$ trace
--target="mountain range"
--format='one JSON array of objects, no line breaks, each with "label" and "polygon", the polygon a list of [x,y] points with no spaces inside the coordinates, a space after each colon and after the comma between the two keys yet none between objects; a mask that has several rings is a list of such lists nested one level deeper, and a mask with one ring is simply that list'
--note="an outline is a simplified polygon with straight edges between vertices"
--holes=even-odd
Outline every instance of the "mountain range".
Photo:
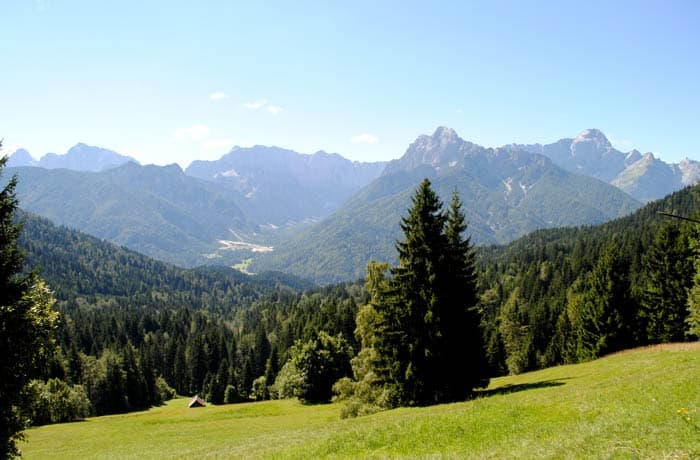
[{"label": "mountain range", "polygon": [[678,164],[668,164],[657,158],[650,152],[643,155],[637,150],[624,153],[615,149],[603,133],[596,129],[587,129],[573,139],[567,138],[545,145],[538,144],[524,145],[513,144],[505,147],[515,151],[524,151],[545,155],[558,165],[570,171],[600,179],[621,189],[640,201],[645,202],[660,198],[685,186],[692,185],[700,181],[700,163],[686,158]]},{"label": "mountain range", "polygon": [[214,161],[193,161],[185,171],[187,175],[214,182],[244,197],[239,203],[244,210],[253,220],[262,224],[281,226],[305,220],[316,220],[327,216],[337,209],[352,195],[379,175],[385,166],[385,162],[362,163],[350,161],[337,154],[331,154],[321,151],[311,155],[304,155],[288,150],[275,147],[256,146],[251,148],[236,147],[229,153]]},{"label": "mountain range", "polygon": [[[316,222],[334,211],[349,197],[381,173],[385,163],[354,163],[336,154],[320,153],[305,155],[273,147],[255,147],[248,149],[236,149],[215,162],[194,162],[188,169],[188,175],[176,164],[165,166],[142,166],[123,157],[121,165],[98,171],[89,171],[104,162],[87,162],[79,169],[48,169],[44,167],[19,166],[29,155],[24,151],[17,151],[10,158],[9,172],[19,176],[17,192],[22,208],[50,219],[55,222],[125,246],[155,258],[185,266],[209,264],[234,265],[249,255],[272,250],[270,243],[284,236],[284,226],[300,227],[302,223]],[[68,151],[62,164],[72,165],[86,149],[79,145]],[[93,148],[96,158],[103,149]]]},{"label": "mountain range", "polygon": [[130,158],[106,149],[78,144],[63,155],[48,154],[36,162],[25,150],[17,150],[9,159],[10,172],[19,174],[18,196],[22,207],[57,222],[163,260],[186,266],[210,264],[232,265],[248,259],[252,270],[283,270],[326,283],[360,277],[369,258],[395,261],[394,243],[400,236],[399,220],[408,208],[416,185],[427,176],[445,202],[456,189],[460,193],[475,244],[505,243],[536,229],[598,223],[624,215],[640,207],[642,202],[657,198],[700,179],[700,163],[688,159],[676,165],[669,165],[649,154],[618,152],[599,130],[586,130],[574,139],[563,139],[552,144],[510,145],[499,148],[486,148],[462,139],[450,128],[440,127],[431,135],[420,135],[400,158],[387,163],[361,163],[323,152],[307,155],[275,147],[236,147],[216,161],[195,161],[184,171],[178,166],[142,166]]},{"label": "mountain range", "polygon": [[26,149],[18,149],[9,157],[7,166],[11,167],[34,166],[49,169],[68,169],[76,171],[87,171],[98,172],[113,168],[129,162],[138,163],[138,161],[131,157],[122,155],[114,151],[81,143],[77,143],[64,154],[48,153],[42,156],[40,160],[36,161]]},{"label": "mountain range", "polygon": [[411,197],[422,178],[429,177],[435,190],[447,202],[454,190],[458,191],[463,202],[473,242],[479,244],[505,243],[536,229],[598,223],[628,214],[641,206],[639,202],[620,190],[597,179],[564,170],[543,155],[508,148],[490,149],[462,140],[453,129],[440,127],[431,136],[423,135],[414,141],[402,157],[389,163],[382,175],[354,196],[332,216],[298,235],[272,253],[262,255],[253,262],[253,269],[278,269],[324,282],[334,282],[363,275],[365,264],[372,258],[395,262],[394,242],[401,237],[399,222],[410,206]]},{"label": "mountain range", "polygon": [[231,259],[226,252],[217,253],[222,241],[233,239],[230,228],[240,232],[252,228],[242,211],[231,198],[210,183],[185,175],[179,166],[143,166],[133,163],[127,163],[121,166],[100,172],[85,172],[62,169],[48,169],[32,167],[9,168],[10,173],[18,175],[17,195],[22,209],[48,218],[57,224],[66,226],[124,246],[161,260],[186,266],[203,265],[215,258],[228,265],[238,259]]}]

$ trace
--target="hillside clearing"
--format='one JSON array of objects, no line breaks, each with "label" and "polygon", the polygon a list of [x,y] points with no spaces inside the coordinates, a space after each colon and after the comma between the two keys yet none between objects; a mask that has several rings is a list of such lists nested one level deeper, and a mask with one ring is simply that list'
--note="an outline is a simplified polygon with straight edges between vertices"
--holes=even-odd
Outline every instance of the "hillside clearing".
[{"label": "hillside clearing", "polygon": [[700,343],[648,347],[616,354],[590,363],[557,367],[515,376],[498,378],[475,400],[431,407],[399,409],[357,419],[339,420],[339,405],[305,406],[290,400],[187,409],[187,399],[176,399],[163,406],[144,412],[88,419],[84,422],[38,427],[27,432],[28,443],[20,444],[26,458],[270,458],[368,457],[509,458],[667,458],[692,459],[700,457]]}]

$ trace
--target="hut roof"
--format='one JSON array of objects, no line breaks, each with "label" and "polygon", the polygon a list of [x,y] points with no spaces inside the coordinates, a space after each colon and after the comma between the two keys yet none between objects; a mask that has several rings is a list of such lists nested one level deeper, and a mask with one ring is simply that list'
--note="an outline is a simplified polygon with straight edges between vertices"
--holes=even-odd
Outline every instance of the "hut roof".
[{"label": "hut roof", "polygon": [[197,395],[195,395],[188,405],[188,407],[192,408],[193,407],[205,407],[206,405],[205,401]]}]

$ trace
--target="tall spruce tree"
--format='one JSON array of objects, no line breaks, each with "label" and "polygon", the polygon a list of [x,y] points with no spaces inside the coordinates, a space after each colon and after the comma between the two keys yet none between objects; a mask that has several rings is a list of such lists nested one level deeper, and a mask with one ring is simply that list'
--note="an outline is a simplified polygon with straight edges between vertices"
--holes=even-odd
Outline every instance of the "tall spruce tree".
[{"label": "tall spruce tree", "polygon": [[357,331],[363,347],[353,364],[357,381],[354,387],[346,382],[341,385],[364,404],[378,408],[400,405],[424,405],[463,399],[476,387],[485,384],[487,368],[478,312],[476,308],[476,277],[474,271],[474,257],[469,238],[462,237],[467,227],[459,198],[455,192],[448,213],[443,212],[441,201],[432,189],[429,180],[425,179],[417,189],[407,216],[400,223],[405,238],[396,245],[399,255],[399,265],[391,270],[392,278],[385,278],[382,265],[371,263],[368,267],[368,289],[371,295],[370,304],[359,311]]},{"label": "tall spruce tree", "polygon": [[440,377],[443,339],[441,327],[444,323],[443,314],[445,274],[447,239],[444,233],[446,218],[442,210],[442,203],[431,187],[430,180],[424,179],[414,196],[407,216],[403,218],[400,225],[405,239],[397,243],[399,265],[392,270],[393,277],[392,282],[401,307],[399,324],[405,334],[405,358],[400,361],[400,398],[405,405],[423,405],[437,402],[435,387],[444,383]]},{"label": "tall spruce tree", "polygon": [[[53,334],[56,323],[57,314],[52,311],[53,299],[52,294],[34,272],[23,274],[23,256],[18,247],[17,240],[22,227],[14,221],[17,204],[15,193],[16,176],[0,191],[0,401],[4,401],[0,406],[0,458],[6,458],[20,454],[15,443],[22,437],[21,430],[25,428],[26,418],[22,412],[26,409],[24,394],[31,379],[40,376],[43,364],[48,361],[54,350]],[[8,158],[0,158],[0,175]]]}]

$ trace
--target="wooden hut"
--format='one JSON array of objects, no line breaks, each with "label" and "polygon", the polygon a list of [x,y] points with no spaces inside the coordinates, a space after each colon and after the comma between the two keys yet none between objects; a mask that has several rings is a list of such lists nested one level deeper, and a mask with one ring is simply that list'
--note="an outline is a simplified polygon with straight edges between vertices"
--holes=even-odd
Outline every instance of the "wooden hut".
[{"label": "wooden hut", "polygon": [[189,408],[198,407],[205,407],[206,405],[205,401],[197,395],[195,395],[188,405]]}]

